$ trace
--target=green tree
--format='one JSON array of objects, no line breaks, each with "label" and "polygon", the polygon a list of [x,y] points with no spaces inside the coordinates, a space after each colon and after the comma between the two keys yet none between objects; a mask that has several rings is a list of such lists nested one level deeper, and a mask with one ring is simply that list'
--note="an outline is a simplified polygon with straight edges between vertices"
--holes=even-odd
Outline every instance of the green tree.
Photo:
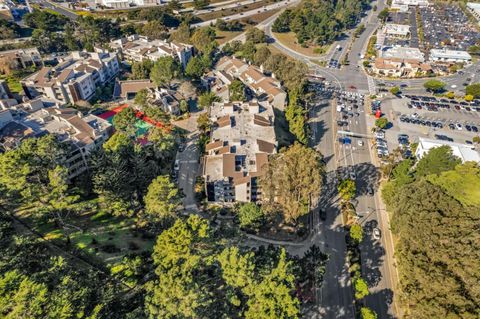
[{"label": "green tree", "polygon": [[191,44],[190,38],[191,36],[191,30],[189,25],[187,21],[183,21],[179,26],[171,35],[171,40],[173,40],[186,44]]},{"label": "green tree", "polygon": [[237,213],[240,222],[240,226],[244,228],[254,229],[258,229],[261,225],[264,219],[264,213],[259,206],[254,203],[245,203],[240,206]]},{"label": "green tree", "polygon": [[194,79],[199,79],[204,73],[206,69],[205,65],[200,56],[195,56],[189,60],[185,69],[185,74],[190,77]]},{"label": "green tree", "polygon": [[148,191],[145,197],[145,206],[147,214],[152,217],[153,220],[163,220],[167,218],[174,217],[176,208],[180,205],[180,198],[177,187],[175,185],[170,179],[168,175],[163,175],[154,179],[148,188]]},{"label": "green tree", "polygon": [[198,99],[198,105],[203,109],[208,108],[215,102],[220,102],[221,100],[215,93],[211,92],[205,92],[200,95]]},{"label": "green tree", "polygon": [[197,126],[199,130],[203,133],[204,133],[210,130],[211,128],[211,124],[210,119],[208,115],[208,113],[201,113],[197,119]]},{"label": "green tree", "polygon": [[210,27],[203,27],[201,28],[197,28],[191,37],[191,41],[194,46],[198,50],[204,55],[209,56],[218,45],[215,40],[216,36],[215,30]]},{"label": "green tree", "polygon": [[271,55],[271,51],[270,50],[266,45],[262,45],[257,48],[255,53],[253,57],[253,62],[258,66],[260,66],[264,64],[268,59]]},{"label": "green tree", "polygon": [[296,142],[295,144],[277,154],[273,155],[267,165],[265,175],[261,178],[260,183],[262,186],[262,195],[266,206],[274,207],[278,206],[287,222],[295,222],[299,217],[308,213],[312,199],[318,196],[318,193],[321,187],[323,169],[320,163],[320,154],[313,150]]},{"label": "green tree", "polygon": [[377,16],[379,20],[382,20],[380,21],[385,22],[389,15],[389,11],[388,8],[384,8],[383,10],[379,12]]},{"label": "green tree", "polygon": [[150,73],[150,77],[153,82],[158,86],[165,85],[169,85],[172,80],[177,77],[180,73],[180,67],[178,63],[170,55],[165,57],[160,57],[154,64],[152,69]]},{"label": "green tree", "polygon": [[137,120],[135,113],[135,112],[132,108],[128,107],[127,107],[115,115],[113,119],[113,124],[116,130],[124,133],[131,136],[135,135],[136,131],[136,128],[135,124]]},{"label": "green tree", "polygon": [[244,85],[240,80],[237,79],[233,80],[229,87],[230,100],[233,101],[246,101],[245,91],[246,89],[245,85]]},{"label": "green tree", "polygon": [[451,91],[450,91],[446,93],[446,97],[450,99],[454,99],[455,97],[455,93]]},{"label": "green tree", "polygon": [[461,160],[457,156],[453,155],[451,147],[445,145],[445,146],[436,147],[429,150],[429,152],[423,156],[421,160],[417,164],[415,174],[416,177],[422,177],[433,174],[437,175],[443,172],[451,170],[455,168],[455,166],[461,163]]},{"label": "green tree", "polygon": [[469,94],[468,94],[464,96],[465,101],[470,102],[474,100],[474,96]]},{"label": "green tree", "polygon": [[376,120],[375,121],[375,126],[381,129],[385,129],[388,126],[389,122],[387,118],[383,117],[380,118]]},{"label": "green tree", "polygon": [[363,239],[363,229],[361,225],[359,224],[354,224],[352,225],[351,225],[349,233],[350,235],[350,237],[357,245],[361,243]]},{"label": "green tree", "polygon": [[377,314],[372,310],[366,307],[362,307],[360,311],[361,311],[361,319],[377,319]]},{"label": "green tree", "polygon": [[265,32],[255,27],[252,27],[247,30],[245,35],[246,37],[246,41],[250,41],[255,44],[264,43],[266,43],[267,39]]},{"label": "green tree", "polygon": [[168,37],[168,30],[160,21],[154,20],[153,21],[149,21],[146,23],[141,27],[141,34],[153,40],[158,39],[164,39]]},{"label": "green tree", "polygon": [[355,291],[355,297],[357,300],[365,297],[370,294],[369,293],[367,282],[362,278],[360,277],[353,279],[353,283]]},{"label": "green tree", "polygon": [[141,107],[142,109],[148,105],[148,101],[147,103],[148,97],[148,91],[147,89],[143,89],[139,91],[138,91],[134,99],[135,104]]},{"label": "green tree", "polygon": [[475,98],[480,98],[480,83],[473,83],[475,84],[468,85],[466,88],[466,93],[467,95],[471,95]]},{"label": "green tree", "polygon": [[429,91],[435,92],[435,93],[443,91],[446,85],[447,84],[443,82],[438,80],[432,79],[433,80],[429,80],[424,83],[423,86]]},{"label": "green tree", "polygon": [[343,200],[348,201],[354,198],[356,194],[356,186],[355,181],[354,181],[350,179],[343,179],[345,180],[341,180],[337,188],[340,196]]},{"label": "green tree", "polygon": [[194,8],[197,10],[203,9],[207,7],[208,7],[209,3],[209,1],[207,0],[196,0],[192,1],[194,2]]},{"label": "green tree", "polygon": [[299,97],[300,93],[298,89],[295,89],[290,92],[289,99],[289,103],[285,111],[285,116],[288,123],[290,132],[295,136],[300,143],[306,144],[308,140],[306,128],[305,117],[306,112],[303,106],[301,105]]},{"label": "green tree", "polygon": [[225,249],[218,255],[217,259],[220,264],[222,273],[222,277],[229,286],[241,289],[245,289],[249,293],[253,289],[254,281],[255,264],[253,259],[254,255],[253,253],[241,254],[238,247],[230,247]]},{"label": "green tree", "polygon": [[294,277],[291,268],[291,262],[286,261],[286,253],[282,247],[278,262],[276,267],[272,269],[270,273],[264,277],[262,281],[256,285],[252,294],[247,303],[248,309],[245,313],[245,319],[252,319],[299,318],[299,300],[291,295],[294,289]]},{"label": "green tree", "polygon": [[184,113],[188,113],[189,109],[188,106],[188,102],[185,100],[181,100],[179,105],[180,113],[181,111],[184,115]]},{"label": "green tree", "polygon": [[151,70],[153,67],[153,63],[151,60],[147,59],[141,62],[133,62],[132,67],[132,74],[131,79],[137,80],[142,79],[146,79],[150,78],[150,74]]},{"label": "green tree", "polygon": [[472,141],[477,144],[480,144],[480,136],[476,136],[472,138]]},{"label": "green tree", "polygon": [[392,87],[390,90],[390,93],[394,95],[398,95],[400,92],[400,88],[398,86],[394,86],[396,87]]}]

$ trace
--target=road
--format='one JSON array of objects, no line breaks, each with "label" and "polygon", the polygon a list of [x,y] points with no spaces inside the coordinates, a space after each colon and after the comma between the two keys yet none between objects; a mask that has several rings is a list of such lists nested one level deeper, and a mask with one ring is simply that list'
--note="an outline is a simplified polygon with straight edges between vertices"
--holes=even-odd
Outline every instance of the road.
[{"label": "road", "polygon": [[[391,307],[394,284],[391,277],[395,278],[394,253],[388,218],[383,208],[377,190],[374,196],[367,195],[367,185],[378,189],[379,177],[378,169],[374,164],[371,152],[371,142],[365,138],[362,147],[357,144],[356,138],[351,146],[339,146],[336,141],[335,110],[328,110],[324,108],[309,116],[320,120],[311,122],[314,144],[327,157],[327,183],[329,189],[335,189],[335,178],[332,172],[355,172],[358,193],[356,209],[366,217],[360,221],[365,224],[367,230],[378,226],[384,235],[380,241],[374,241],[369,232],[365,237],[365,241],[362,245],[362,274],[368,281],[371,293],[364,303],[378,313],[378,318],[394,318],[395,307]],[[327,201],[321,203],[327,210],[327,221],[319,224],[318,244],[330,255],[324,285],[321,290],[318,308],[314,315],[323,318],[353,318],[350,307],[353,303],[353,298],[345,290],[349,285],[345,275],[345,242],[337,207],[331,196],[322,195]],[[376,12],[371,11],[362,19],[366,30],[356,39],[348,35],[333,46],[341,45],[341,50],[334,50],[328,58],[341,60],[348,51],[349,64],[339,69],[324,69],[314,62],[314,58],[298,53],[278,42],[271,30],[272,19],[265,27],[266,34],[274,40],[273,45],[288,55],[309,64],[312,73],[322,76],[338,88],[363,93],[373,93],[377,90],[375,81],[367,76],[360,65],[361,61],[360,56],[365,52],[369,37],[377,28],[379,24]],[[361,115],[351,121],[346,129],[364,135],[368,134],[372,119],[363,109]],[[377,2],[377,13],[386,6],[382,0]],[[335,154],[329,154],[335,149]]]},{"label": "road", "polygon": [[67,10],[59,4],[45,0],[36,0],[35,3],[37,3],[41,4],[46,8],[48,8],[71,19],[75,21],[78,17],[79,16],[75,13],[71,11]]},{"label": "road", "polygon": [[[295,2],[294,0],[285,0],[283,1],[277,2],[263,7],[247,11],[242,12],[225,17],[221,17],[222,20],[229,21],[236,20],[255,15],[260,13],[274,10],[283,8],[288,6]],[[210,20],[197,23],[190,25],[193,27],[200,27],[207,26],[211,25],[215,23],[217,19]]]}]

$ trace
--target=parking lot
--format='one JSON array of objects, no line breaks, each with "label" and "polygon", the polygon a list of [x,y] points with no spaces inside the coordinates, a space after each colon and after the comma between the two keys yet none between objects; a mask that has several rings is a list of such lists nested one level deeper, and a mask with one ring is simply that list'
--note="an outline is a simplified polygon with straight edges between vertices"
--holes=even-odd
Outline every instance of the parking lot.
[{"label": "parking lot", "polygon": [[437,3],[427,7],[420,8],[420,13],[423,27],[424,37],[424,47],[429,49],[436,48],[446,48],[454,50],[465,50],[472,45],[476,44],[480,39],[480,35],[476,29],[469,21],[467,17],[459,6],[453,4]]},{"label": "parking lot", "polygon": [[394,11],[389,12],[389,16],[387,22],[396,24],[405,25],[410,25],[410,37],[405,39],[386,36],[384,43],[385,46],[398,46],[419,48],[419,41],[418,37],[415,10],[414,8],[410,8],[408,12],[404,12]]},{"label": "parking lot", "polygon": [[[479,136],[480,124],[480,113],[473,105],[467,106],[453,103],[445,103],[449,100],[435,99],[432,97],[425,97],[428,101],[420,100],[413,100],[410,98],[405,97],[400,99],[395,99],[385,100],[382,104],[382,111],[392,124],[391,128],[385,131],[385,139],[390,145],[390,150],[399,146],[398,135],[403,134],[409,135],[409,142],[417,142],[419,137],[452,141],[465,144],[471,144],[473,136]],[[443,104],[451,106],[449,108],[437,106]],[[415,106],[419,101],[424,105]],[[428,109],[432,107],[436,107],[436,110]],[[458,105],[458,109],[454,106]]]}]

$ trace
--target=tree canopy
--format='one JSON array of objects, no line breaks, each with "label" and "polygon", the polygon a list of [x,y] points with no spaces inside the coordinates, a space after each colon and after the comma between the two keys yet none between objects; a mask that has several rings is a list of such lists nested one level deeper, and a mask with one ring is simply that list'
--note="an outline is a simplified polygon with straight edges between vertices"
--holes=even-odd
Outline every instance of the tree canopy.
[{"label": "tree canopy", "polygon": [[443,91],[446,85],[447,84],[443,82],[438,80],[432,79],[433,80],[429,80],[424,83],[424,87],[428,90],[435,92],[439,92]]},{"label": "tree canopy", "polygon": [[480,247],[480,239],[474,229],[480,222],[477,188],[475,186],[479,181],[477,164],[471,163],[459,164],[459,159],[453,156],[449,147],[439,147],[431,150],[412,168],[410,163],[402,163],[395,168],[392,179],[384,185],[382,195],[392,216],[391,224],[393,232],[397,238],[396,252],[400,277],[401,293],[400,300],[409,310],[408,318],[473,318],[478,315],[480,296],[476,284],[480,278],[478,263]]},{"label": "tree canopy", "polygon": [[267,167],[266,173],[261,179],[262,191],[265,205],[278,208],[283,214],[287,222],[295,222],[299,217],[308,213],[309,206],[312,199],[318,196],[322,181],[322,175],[323,169],[320,162],[320,154],[313,150],[298,143],[295,144],[283,150],[278,154],[272,156]]}]

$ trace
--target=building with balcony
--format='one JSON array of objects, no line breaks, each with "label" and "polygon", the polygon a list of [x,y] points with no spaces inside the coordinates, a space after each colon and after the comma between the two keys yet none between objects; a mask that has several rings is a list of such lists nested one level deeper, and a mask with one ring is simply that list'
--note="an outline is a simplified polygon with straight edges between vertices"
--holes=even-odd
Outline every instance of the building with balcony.
[{"label": "building with balcony", "polygon": [[108,52],[100,51],[92,53],[76,51],[61,59],[59,64],[54,67],[44,67],[39,71],[22,80],[22,85],[27,96],[32,99],[38,96],[43,96],[52,99],[60,101],[65,104],[73,104],[78,101],[91,99],[94,96],[96,88],[106,84],[114,78],[118,73],[120,69],[119,63],[116,55]]},{"label": "building with balcony", "polygon": [[211,109],[211,120],[213,124],[211,135],[211,142],[206,145],[206,154],[204,160],[204,174],[206,192],[208,201],[220,203],[243,202],[255,202],[261,199],[261,189],[259,185],[259,178],[264,175],[269,155],[276,153],[277,143],[274,128],[274,114],[272,106],[268,103],[260,103],[256,101],[251,102],[215,103]]},{"label": "building with balcony", "polygon": [[179,43],[174,41],[169,42],[165,40],[151,40],[144,36],[132,35],[127,37],[115,40],[110,43],[110,47],[116,51],[123,58],[130,61],[139,62],[145,60],[157,61],[161,57],[170,56],[177,59],[184,69],[193,55],[193,46],[186,44]]}]

